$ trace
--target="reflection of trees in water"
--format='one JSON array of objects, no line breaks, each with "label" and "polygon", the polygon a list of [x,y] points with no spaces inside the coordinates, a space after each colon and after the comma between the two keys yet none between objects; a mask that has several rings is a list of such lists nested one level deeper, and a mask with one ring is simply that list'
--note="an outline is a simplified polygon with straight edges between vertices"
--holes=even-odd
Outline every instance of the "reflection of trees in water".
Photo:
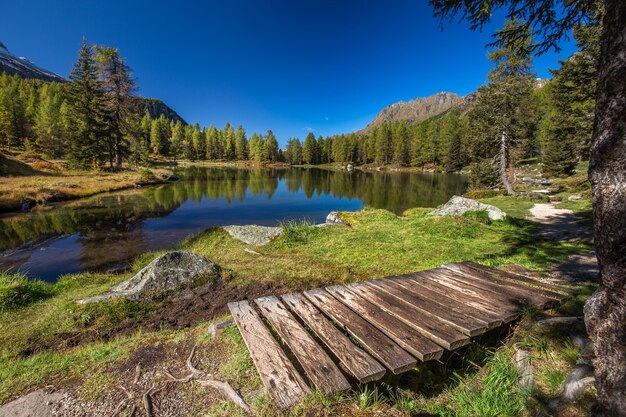
[{"label": "reflection of trees in water", "polygon": [[275,194],[281,180],[289,192],[302,191],[308,199],[321,195],[361,200],[368,206],[387,209],[399,213],[411,207],[433,207],[446,201],[451,195],[462,193],[466,186],[465,178],[459,175],[421,174],[400,172],[392,173],[372,173],[360,171],[340,172],[317,169],[295,169],[283,170],[189,167],[178,171],[182,180],[169,185],[130,192],[125,192],[96,197],[71,203],[47,212],[36,212],[10,217],[0,221],[0,249],[13,248],[44,235],[80,233],[80,242],[86,250],[85,257],[90,258],[100,256],[95,248],[115,243],[121,252],[135,245],[141,250],[144,238],[140,230],[145,219],[166,216],[188,200],[200,202],[204,197],[213,200],[223,198],[228,202],[243,201],[248,193],[254,196],[266,195],[269,199]]}]

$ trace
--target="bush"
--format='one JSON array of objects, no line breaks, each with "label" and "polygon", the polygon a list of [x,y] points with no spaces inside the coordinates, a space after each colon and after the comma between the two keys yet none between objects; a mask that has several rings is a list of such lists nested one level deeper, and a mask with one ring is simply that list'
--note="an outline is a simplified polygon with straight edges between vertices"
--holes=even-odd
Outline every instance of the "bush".
[{"label": "bush", "polygon": [[32,303],[50,297],[54,292],[54,287],[40,280],[30,279],[23,273],[0,273],[0,313],[11,311],[28,305]]},{"label": "bush", "polygon": [[140,173],[140,183],[150,183],[156,181],[157,179],[152,170],[148,169],[143,169]]},{"label": "bush", "polygon": [[497,165],[488,159],[483,159],[483,160],[472,165],[471,168],[469,177],[470,189],[474,190],[479,189],[491,189],[500,188],[502,185]]}]

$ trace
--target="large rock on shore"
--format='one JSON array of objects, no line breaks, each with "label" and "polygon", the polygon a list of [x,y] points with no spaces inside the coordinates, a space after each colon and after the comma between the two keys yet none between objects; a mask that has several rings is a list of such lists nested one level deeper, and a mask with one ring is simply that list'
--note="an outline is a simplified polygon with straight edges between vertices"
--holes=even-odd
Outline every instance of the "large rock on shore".
[{"label": "large rock on shore", "polygon": [[180,291],[191,289],[203,285],[212,284],[220,279],[221,273],[219,266],[202,256],[184,251],[176,251],[162,254],[131,278],[110,289],[108,294],[78,301],[79,304],[83,304],[113,299],[122,297],[134,300],[148,302],[161,300]]},{"label": "large rock on shore", "polygon": [[459,196],[453,196],[446,204],[438,209],[427,214],[432,215],[455,216],[460,216],[469,211],[486,211],[490,220],[501,220],[507,217],[507,214],[503,211],[496,207],[491,205],[481,203],[477,201]]},{"label": "large rock on shore", "polygon": [[225,226],[222,228],[228,232],[231,237],[253,246],[263,246],[270,242],[272,238],[282,234],[283,230],[281,227],[270,227],[254,225],[247,225],[243,226],[235,225]]}]

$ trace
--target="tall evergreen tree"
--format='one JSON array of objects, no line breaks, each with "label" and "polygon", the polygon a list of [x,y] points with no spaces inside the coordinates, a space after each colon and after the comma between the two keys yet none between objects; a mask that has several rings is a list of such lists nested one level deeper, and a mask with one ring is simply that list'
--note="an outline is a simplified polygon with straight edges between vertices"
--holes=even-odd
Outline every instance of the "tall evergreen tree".
[{"label": "tall evergreen tree", "polygon": [[35,130],[37,135],[36,144],[36,148],[46,156],[53,158],[62,158],[64,151],[63,125],[62,121],[61,108],[62,99],[60,83],[50,83],[42,88],[42,97],[35,121]]},{"label": "tall evergreen tree", "polygon": [[98,168],[103,158],[103,150],[105,146],[105,112],[106,106],[101,84],[97,72],[97,67],[92,49],[83,39],[78,58],[69,76],[70,81],[65,87],[65,92],[67,104],[68,132],[68,156],[70,163],[74,166],[82,169],[91,168]]},{"label": "tall evergreen tree", "polygon": [[249,156],[248,143],[245,131],[242,125],[239,125],[235,133],[235,153],[236,159],[241,160],[247,160]]},{"label": "tall evergreen tree", "polygon": [[[491,53],[488,57],[496,64],[488,75],[489,84],[479,89],[478,99],[471,113],[473,122],[485,148],[491,151],[489,157],[493,158],[494,163],[498,166],[502,183],[509,194],[514,194],[509,175],[512,170],[513,161],[511,151],[513,147],[528,130],[526,124],[529,119],[527,114],[533,86],[532,59],[530,54],[531,44],[530,35],[527,29],[522,36],[503,41],[502,45]],[[521,23],[517,21],[507,21],[500,33],[506,33],[517,30]]]},{"label": "tall evergreen tree", "polygon": [[279,145],[277,140],[272,131],[268,129],[266,137],[264,149],[265,155],[265,159],[272,162],[277,162],[279,159]]},{"label": "tall evergreen tree", "polygon": [[315,135],[311,132],[309,132],[306,137],[304,141],[302,153],[302,158],[304,163],[312,165],[319,163],[319,153],[318,144],[316,140]]},{"label": "tall evergreen tree", "polygon": [[138,90],[130,68],[120,55],[118,49],[104,46],[96,46],[95,49],[99,75],[105,98],[108,133],[109,159],[111,167],[121,168],[123,156],[127,153],[128,146],[123,139],[127,132],[126,120],[133,111],[132,94]]}]

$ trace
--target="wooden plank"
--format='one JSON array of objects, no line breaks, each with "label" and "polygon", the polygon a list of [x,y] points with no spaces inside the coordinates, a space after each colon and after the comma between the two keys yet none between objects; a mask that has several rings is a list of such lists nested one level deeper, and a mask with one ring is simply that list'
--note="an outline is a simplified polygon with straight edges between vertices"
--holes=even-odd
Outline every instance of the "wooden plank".
[{"label": "wooden plank", "polygon": [[428,270],[428,279],[461,291],[466,294],[482,300],[486,303],[490,304],[504,312],[509,314],[506,319],[513,320],[517,314],[523,309],[523,303],[513,297],[508,297],[504,295],[498,294],[478,288],[465,282],[454,279],[449,271],[442,268]]},{"label": "wooden plank", "polygon": [[418,361],[401,348],[388,337],[357,314],[336,299],[323,289],[314,289],[303,293],[316,307],[322,311],[344,329],[366,349],[371,354],[395,374],[398,374],[413,369]]},{"label": "wooden plank", "polygon": [[510,307],[490,302],[484,298],[462,288],[455,287],[441,283],[436,280],[431,280],[430,271],[422,271],[413,276],[400,279],[393,279],[401,284],[408,286],[413,283],[433,290],[456,299],[460,302],[473,307],[485,313],[485,317],[490,319],[495,318],[504,322],[510,322],[518,316],[517,311],[511,311]]},{"label": "wooden plank", "polygon": [[[460,306],[460,304],[451,299],[452,304],[447,306],[437,303],[426,297],[407,291],[400,285],[391,281],[374,280],[362,282],[366,286],[374,286],[385,292],[410,305],[421,310],[427,314],[435,316],[439,318],[468,336],[472,337],[486,332],[488,328],[488,323],[458,311],[454,306]],[[466,307],[464,311],[470,311]]]},{"label": "wooden plank", "polygon": [[544,305],[549,301],[554,301],[543,297],[537,294],[530,294],[507,289],[508,288],[499,286],[482,279],[450,270],[448,268],[444,276],[457,281],[469,285],[496,295],[503,299],[508,300],[521,307],[525,305],[531,304],[538,307]]},{"label": "wooden plank", "polygon": [[319,339],[323,341],[330,350],[339,360],[343,368],[361,383],[366,383],[380,379],[385,373],[385,368],[367,353],[360,349],[355,345],[338,329],[308,300],[301,293],[292,293],[281,296],[285,304],[316,334]]},{"label": "wooden plank", "polygon": [[346,287],[340,286],[330,286],[325,289],[343,303],[386,334],[395,342],[422,361],[434,359],[439,359],[443,353],[443,349],[438,345],[427,338],[410,326],[371,303],[365,299],[349,291]]},{"label": "wooden plank", "polygon": [[455,264],[450,264],[441,266],[458,275],[462,279],[468,282],[486,289],[490,289],[496,292],[508,294],[519,298],[524,299],[542,309],[559,301],[567,297],[553,293],[553,296],[545,295],[546,292],[537,288],[525,287],[521,287],[509,281],[494,278],[487,274],[463,265]]},{"label": "wooden plank", "polygon": [[284,409],[296,403],[311,391],[272,335],[253,308],[246,301],[230,302],[228,307],[248,349],[262,381],[274,403],[280,408]]},{"label": "wooden plank", "polygon": [[390,277],[381,280],[382,282],[397,286],[404,292],[426,297],[437,302],[446,308],[479,320],[488,323],[488,330],[503,325],[502,313],[498,311],[494,311],[492,307],[487,308],[483,308],[483,305],[466,298],[464,294],[449,289],[426,280],[427,284],[422,283],[423,279],[420,275],[413,274],[397,277]]},{"label": "wooden plank", "polygon": [[350,384],[328,355],[280,301],[276,296],[267,296],[255,299],[255,303],[297,359],[304,370],[306,375],[320,392],[325,393],[341,392],[350,389]]},{"label": "wooden plank", "polygon": [[466,261],[461,263],[463,264],[480,271],[490,273],[507,280],[520,283],[527,284],[531,286],[555,292],[563,292],[571,295],[575,295],[578,293],[573,289],[553,284],[545,283],[539,281],[522,275],[515,274],[498,269],[489,267],[470,261]]},{"label": "wooden plank", "polygon": [[403,302],[380,288],[368,286],[360,283],[355,283],[346,287],[351,291],[361,296],[365,299],[373,303],[378,307],[412,327],[424,336],[450,351],[469,343],[470,339],[458,330],[436,316],[431,315],[412,305]]}]

